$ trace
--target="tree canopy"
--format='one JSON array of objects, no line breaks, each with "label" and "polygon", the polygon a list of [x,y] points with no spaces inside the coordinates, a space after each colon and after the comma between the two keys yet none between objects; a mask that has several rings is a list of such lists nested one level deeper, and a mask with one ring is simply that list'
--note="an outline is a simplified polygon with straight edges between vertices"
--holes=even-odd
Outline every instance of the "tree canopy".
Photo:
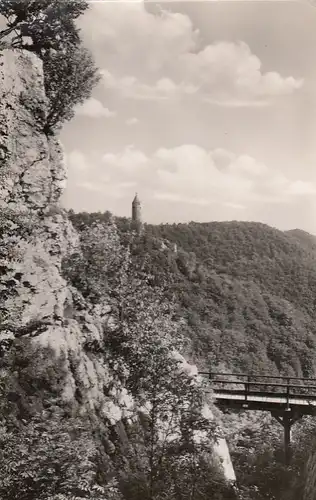
[{"label": "tree canopy", "polygon": [[[9,47],[35,52],[42,59],[43,63],[45,89],[48,100],[48,110],[44,129],[45,133],[50,133],[66,121],[70,120],[74,115],[75,106],[84,102],[84,100],[90,97],[93,87],[98,83],[100,76],[89,51],[83,47],[79,28],[76,21],[89,7],[87,0],[3,0],[0,4],[0,14],[6,19],[7,27],[0,32],[0,42],[6,40]],[[27,42],[27,38],[31,40],[31,44]]]},{"label": "tree canopy", "polygon": [[[74,21],[85,12],[89,6],[87,0],[21,0],[17,2],[16,0],[2,0],[0,6],[0,14],[5,17],[8,26],[0,32],[0,40],[9,35],[13,34],[12,47],[26,48],[39,54],[50,49],[60,50],[70,44],[75,45],[80,42],[79,30]],[[23,43],[23,36],[29,36],[32,40],[32,46]]]}]

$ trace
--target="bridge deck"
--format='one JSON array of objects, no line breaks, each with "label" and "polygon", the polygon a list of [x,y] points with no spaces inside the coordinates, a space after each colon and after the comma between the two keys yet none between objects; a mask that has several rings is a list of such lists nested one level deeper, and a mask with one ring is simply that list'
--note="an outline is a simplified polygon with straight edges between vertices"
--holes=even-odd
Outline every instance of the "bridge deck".
[{"label": "bridge deck", "polygon": [[316,390],[315,379],[311,379],[280,377],[228,374],[220,374],[208,373],[210,379],[214,397],[214,401],[217,406],[235,409],[262,410],[262,411],[281,412],[287,411],[297,415],[316,415]]},{"label": "bridge deck", "polygon": [[211,373],[200,372],[200,375],[208,375],[213,391],[214,401],[217,406],[221,408],[240,410],[256,410],[269,411],[276,420],[283,426],[284,432],[284,455],[286,464],[290,464],[291,454],[290,450],[291,430],[292,425],[299,420],[305,415],[316,415],[316,379],[281,377],[277,377],[254,375]]},{"label": "bridge deck", "polygon": [[289,398],[279,395],[260,396],[248,394],[247,399],[243,395],[233,394],[223,394],[214,390],[214,401],[217,406],[222,407],[230,408],[268,411],[283,410],[287,408],[297,413],[298,412],[304,415],[311,415],[316,414],[316,400],[293,398]]}]

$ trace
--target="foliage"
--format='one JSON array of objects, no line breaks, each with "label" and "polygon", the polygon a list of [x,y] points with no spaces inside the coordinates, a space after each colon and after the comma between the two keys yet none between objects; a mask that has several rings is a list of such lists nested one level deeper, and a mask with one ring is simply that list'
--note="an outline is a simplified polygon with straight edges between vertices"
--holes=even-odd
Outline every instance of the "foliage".
[{"label": "foliage", "polygon": [[[90,97],[92,89],[98,82],[100,78],[90,52],[81,45],[79,29],[76,24],[76,20],[85,12],[89,5],[86,0],[23,0],[19,2],[15,0],[2,0],[0,4],[0,14],[4,16],[7,22],[7,27],[0,32],[0,41],[7,38],[14,33],[16,35],[10,40],[11,47],[23,49],[34,52],[42,59],[43,63],[45,91],[48,98],[48,110],[44,130],[48,134],[74,116],[74,108]],[[24,42],[26,36],[32,40],[31,44]]]},{"label": "foliage", "polygon": [[[58,0],[23,0],[18,2],[15,0],[2,0],[0,7],[0,14],[5,17],[8,26],[0,32],[0,39],[6,37],[12,33],[16,34],[12,41],[13,47],[26,48],[40,55],[45,51],[52,49],[59,51],[68,45],[75,45],[79,43],[79,31],[75,24],[75,20],[85,12],[88,7],[87,0],[65,0],[61,2]],[[23,36],[27,36],[31,38],[33,43],[32,46],[23,44]]]},{"label": "foliage", "polygon": [[[168,282],[168,295],[173,297],[174,316],[183,319],[181,329],[191,343],[190,354],[200,367],[216,370],[278,374],[292,376],[315,376],[316,369],[315,318],[316,272],[316,238],[301,231],[282,232],[262,224],[237,222],[223,223],[214,222],[206,224],[191,223],[154,226],[146,225],[143,235],[136,240],[132,252],[134,269],[146,260],[146,269],[150,269],[151,281],[158,287]],[[240,496],[245,500],[290,500],[303,497],[306,461],[313,448],[314,427],[306,419],[294,425],[291,468],[284,467],[282,428],[272,419],[263,422],[262,415],[247,420],[244,432],[240,431],[244,416],[230,414],[227,418],[227,428],[235,426],[238,436],[229,436],[232,456],[240,487]],[[109,220],[114,219],[109,213],[79,214],[70,212],[70,218],[81,234],[85,232],[96,222],[107,225]],[[114,218],[121,242],[125,241],[130,231],[130,221],[125,218]]]},{"label": "foliage", "polygon": [[[200,365],[207,368],[226,367],[231,371],[281,374],[291,376],[312,376],[316,371],[316,330],[314,298],[316,294],[316,254],[311,242],[307,246],[305,234],[304,244],[296,233],[285,233],[261,224],[236,222],[226,223],[212,223],[204,224],[192,223],[154,226],[146,225],[144,235],[139,239],[134,253],[140,261],[147,256],[155,282],[168,282],[186,325],[182,329],[191,343],[191,355]],[[70,218],[78,229],[89,226],[94,221],[102,222],[102,217],[109,219],[109,214],[71,214]],[[130,231],[126,220],[115,219],[122,241]],[[162,251],[162,241],[166,248]]]},{"label": "foliage", "polygon": [[69,500],[79,497],[85,499],[101,500],[105,499],[104,490],[96,481],[96,471],[95,458],[97,454],[97,450],[92,438],[87,430],[87,424],[80,425],[79,420],[69,419],[64,419],[54,416],[47,418],[39,417],[34,418],[19,430],[9,431],[2,429],[0,436],[0,495],[3,500],[27,500],[31,499],[44,500],[62,495]]},{"label": "foliage", "polygon": [[[112,220],[108,218],[105,224],[94,223],[90,226],[83,226],[80,234],[81,252],[69,257],[63,264],[64,276],[90,301],[99,303],[108,302],[111,306],[110,321],[103,324],[103,359],[133,396],[141,412],[143,425],[128,437],[136,451],[134,459],[138,465],[134,471],[118,472],[121,491],[129,499],[159,500],[164,498],[203,499],[212,491],[220,496],[220,489],[227,490],[224,480],[213,479],[221,476],[213,462],[212,449],[216,434],[216,426],[202,414],[205,402],[201,387],[193,377],[180,369],[181,360],[177,359],[176,352],[186,345],[180,331],[182,326],[167,278],[160,275],[159,284],[155,281],[151,261],[138,253],[140,238],[136,233],[128,232],[121,239]],[[204,481],[207,474],[209,481]]]},{"label": "foliage", "polygon": [[26,422],[33,418],[36,414],[60,403],[60,397],[63,387],[63,382],[65,374],[65,360],[63,356],[57,358],[53,350],[49,348],[44,348],[32,342],[32,338],[24,337],[14,339],[14,336],[10,342],[9,348],[3,352],[0,359],[1,379],[4,386],[1,392],[1,400],[0,409],[1,419],[6,428],[13,429],[19,426],[19,422],[23,421]]},{"label": "foliage", "polygon": [[304,498],[306,484],[312,484],[311,488],[315,491],[313,482],[314,475],[313,471],[308,471],[308,459],[315,449],[315,418],[310,416],[305,416],[292,427],[291,450],[291,460],[289,465],[284,464],[283,429],[269,414],[247,412],[235,414],[231,417],[225,414],[226,424],[230,426],[230,431],[235,430],[229,434],[230,451],[243,500],[294,500]]},{"label": "foliage", "polygon": [[96,223],[90,227],[85,228],[80,235],[80,251],[63,260],[63,272],[66,279],[81,292],[84,297],[95,303],[102,300],[114,288],[110,286],[109,280],[119,272],[122,259],[121,254],[120,240],[114,225],[110,223],[105,226],[100,226]]},{"label": "foliage", "polygon": [[46,95],[48,99],[48,114],[46,122],[46,131],[52,130],[61,123],[68,121],[75,115],[75,106],[82,103],[90,97],[92,88],[99,82],[100,77],[94,64],[93,59],[89,51],[80,45],[70,45],[63,51],[48,54],[43,57],[44,79]]},{"label": "foliage", "polygon": [[108,458],[102,451],[95,420],[89,418],[89,411],[83,416],[79,416],[74,403],[64,404],[61,398],[66,376],[64,355],[57,358],[51,349],[42,347],[28,338],[14,339],[10,349],[1,357],[0,400],[0,497],[4,500],[19,498],[26,500],[75,500],[79,498],[95,500],[121,500],[111,469]]}]

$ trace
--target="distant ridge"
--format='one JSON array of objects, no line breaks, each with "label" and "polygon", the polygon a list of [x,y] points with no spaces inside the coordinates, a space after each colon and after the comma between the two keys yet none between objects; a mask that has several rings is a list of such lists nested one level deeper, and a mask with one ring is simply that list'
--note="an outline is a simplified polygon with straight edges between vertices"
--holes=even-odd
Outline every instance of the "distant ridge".
[{"label": "distant ridge", "polygon": [[305,231],[297,228],[296,229],[285,231],[285,234],[289,235],[297,240],[300,244],[306,248],[306,249],[311,250],[316,252],[316,236]]}]

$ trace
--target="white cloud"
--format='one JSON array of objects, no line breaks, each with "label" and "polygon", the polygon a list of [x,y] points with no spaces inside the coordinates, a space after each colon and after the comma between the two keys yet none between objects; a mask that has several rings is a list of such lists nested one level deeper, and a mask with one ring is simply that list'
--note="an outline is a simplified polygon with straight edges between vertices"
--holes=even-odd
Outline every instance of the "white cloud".
[{"label": "white cloud", "polygon": [[107,108],[98,100],[94,98],[90,98],[81,105],[76,106],[76,112],[78,115],[91,117],[92,118],[100,118],[104,117],[107,118],[111,118],[116,116],[116,111],[111,111]]},{"label": "white cloud", "polygon": [[260,106],[260,100],[289,94],[301,87],[304,82],[290,77],[283,77],[275,72],[262,73],[260,59],[252,53],[248,45],[242,42],[236,43],[221,41],[205,47],[196,53],[189,53],[181,55],[179,59],[179,72],[184,76],[205,95],[219,103],[222,102],[227,105],[238,106],[244,105],[248,101],[254,101]]},{"label": "white cloud", "polygon": [[129,146],[122,153],[116,154],[107,153],[102,157],[102,161],[108,170],[112,171],[115,169],[120,169],[121,172],[125,172],[128,174],[135,174],[143,171],[144,167],[147,166],[148,159],[144,153],[133,148],[133,146]]},{"label": "white cloud", "polygon": [[[131,145],[119,153],[107,153],[97,162],[93,160],[91,168],[76,168],[76,182],[89,191],[97,191],[105,193],[109,197],[115,198],[130,196],[137,184],[143,195],[151,199],[162,200],[184,206],[206,207],[215,204],[235,210],[241,210],[259,205],[291,203],[298,199],[316,195],[316,184],[298,179],[291,179],[272,169],[248,155],[238,155],[222,149],[208,151],[196,145],[187,144],[172,149],[161,148],[149,155]],[[89,162],[77,152],[73,152],[71,156],[73,164],[85,165]]]},{"label": "white cloud", "polygon": [[103,80],[105,87],[116,92],[126,99],[166,99],[191,94],[218,105],[237,107],[249,105],[261,106],[266,104],[267,100],[292,93],[303,85],[303,80],[295,78],[289,75],[283,76],[275,71],[263,72],[260,60],[244,42],[236,43],[221,41],[203,47],[198,31],[194,27],[190,18],[183,14],[163,10],[158,14],[149,13],[142,2],[136,4],[128,2],[124,4],[95,4],[85,18],[83,26],[87,33],[87,39],[91,37],[91,28],[93,24],[93,43],[99,66],[104,67]]},{"label": "white cloud", "polygon": [[[96,3],[92,6],[82,19],[81,23],[88,39],[93,38],[94,47],[100,46],[101,50],[106,49],[108,53],[106,59],[110,66],[114,63],[115,67],[119,66],[127,71],[124,73],[128,75],[130,69],[141,68],[150,72],[158,70],[180,54],[185,53],[195,48],[198,35],[198,31],[193,28],[192,22],[188,16],[178,13],[173,13],[162,10],[160,15],[154,15],[148,12],[142,2],[134,3],[127,2],[121,5],[117,4]],[[93,26],[93,32],[91,35],[91,26]]]},{"label": "white cloud", "polygon": [[163,100],[172,97],[176,97],[185,94],[193,94],[199,89],[191,85],[177,84],[169,78],[161,78],[152,85],[140,82],[135,76],[114,77],[108,70],[101,70],[100,72],[103,77],[103,82],[106,88],[119,92],[122,97],[127,98],[143,100]]},{"label": "white cloud", "polygon": [[139,121],[136,117],[132,117],[128,119],[127,119],[125,123],[129,126],[131,126],[135,125],[139,123]]}]

